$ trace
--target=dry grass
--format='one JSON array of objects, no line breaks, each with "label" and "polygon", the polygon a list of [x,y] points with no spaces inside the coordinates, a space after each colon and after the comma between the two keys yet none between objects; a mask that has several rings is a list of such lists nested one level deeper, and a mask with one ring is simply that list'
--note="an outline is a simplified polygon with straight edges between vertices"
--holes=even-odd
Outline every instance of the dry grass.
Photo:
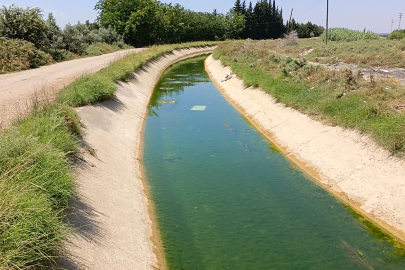
[{"label": "dry grass", "polygon": [[0,123],[0,131],[7,128],[11,127],[15,122],[25,118],[30,115],[32,111],[36,111],[41,110],[47,107],[55,101],[57,97],[58,92],[54,88],[45,85],[35,90],[27,99],[15,100],[9,102],[1,105],[0,110],[0,116],[1,114]]},{"label": "dry grass", "polygon": [[312,52],[305,56],[308,61],[317,62],[324,64],[334,64],[337,62],[341,62],[349,64],[355,64],[364,67],[375,67],[379,66],[383,67],[400,68],[405,68],[405,44],[404,40],[389,40],[385,39],[371,40],[366,40],[347,42],[330,41],[326,47],[326,44],[319,38],[313,38],[309,39],[298,39],[298,46],[279,46],[279,41],[275,40],[274,41],[270,40],[266,41],[264,45],[267,50],[271,50],[277,53],[296,58],[301,57],[302,53],[307,52],[313,48]]}]

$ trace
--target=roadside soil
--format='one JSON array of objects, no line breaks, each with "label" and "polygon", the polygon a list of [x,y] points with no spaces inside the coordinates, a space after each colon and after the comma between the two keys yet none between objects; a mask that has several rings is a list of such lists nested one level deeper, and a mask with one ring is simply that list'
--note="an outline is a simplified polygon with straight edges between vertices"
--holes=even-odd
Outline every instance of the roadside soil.
[{"label": "roadside soil", "polygon": [[160,238],[154,216],[153,203],[148,198],[148,187],[142,173],[142,134],[144,122],[147,115],[149,101],[155,86],[164,70],[173,63],[196,55],[213,52],[214,47],[185,49],[166,54],[150,62],[136,71],[128,83],[118,83],[118,89],[113,100],[79,108],[77,110],[85,127],[84,146],[80,164],[77,169],[77,196],[71,204],[69,219],[74,227],[74,234],[69,240],[65,247],[64,258],[60,266],[66,269],[92,269],[96,270],[125,269],[166,269]]},{"label": "roadside soil", "polygon": [[11,125],[12,121],[19,117],[23,116],[32,108],[33,102],[46,103],[54,99],[59,91],[64,87],[72,82],[83,74],[87,74],[94,73],[101,69],[106,67],[113,62],[129,54],[141,51],[142,49],[132,49],[128,50],[124,50],[98,56],[67,61],[51,65],[29,70],[7,74],[0,75],[0,129],[5,128]]},{"label": "roadside soil", "polygon": [[377,146],[370,138],[352,130],[329,126],[314,120],[307,116],[295,110],[277,102],[272,96],[259,89],[245,87],[243,81],[234,75],[232,79],[222,82],[226,75],[233,72],[229,67],[224,67],[219,60],[214,60],[211,55],[206,61],[206,69],[213,81],[228,99],[236,107],[291,160],[313,177],[319,184],[349,205],[377,224],[386,232],[405,244],[405,160],[394,157],[388,152]]}]

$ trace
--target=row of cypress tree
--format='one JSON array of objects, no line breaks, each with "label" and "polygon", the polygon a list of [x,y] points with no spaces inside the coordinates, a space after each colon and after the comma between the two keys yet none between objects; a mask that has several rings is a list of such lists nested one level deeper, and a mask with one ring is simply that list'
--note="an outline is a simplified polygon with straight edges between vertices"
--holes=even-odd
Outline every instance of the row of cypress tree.
[{"label": "row of cypress tree", "polygon": [[263,39],[273,39],[281,37],[282,35],[286,33],[287,29],[284,24],[283,17],[283,10],[276,6],[275,0],[273,2],[266,0],[260,0],[253,6],[252,1],[247,5],[246,1],[241,2],[240,0],[236,0],[233,10],[238,14],[244,15],[245,27],[241,34],[240,38]]}]

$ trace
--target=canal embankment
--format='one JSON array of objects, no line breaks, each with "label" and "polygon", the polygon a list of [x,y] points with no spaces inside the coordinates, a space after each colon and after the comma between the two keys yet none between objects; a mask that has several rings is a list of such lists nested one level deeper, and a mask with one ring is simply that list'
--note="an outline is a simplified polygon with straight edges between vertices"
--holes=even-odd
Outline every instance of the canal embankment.
[{"label": "canal embankment", "polygon": [[252,87],[246,88],[243,81],[234,75],[232,79],[226,81],[222,81],[232,70],[228,67],[224,67],[219,60],[214,60],[211,55],[206,61],[206,69],[212,80],[228,99],[231,103],[272,141],[276,144],[285,155],[313,177],[319,184],[372,221],[403,242],[405,241],[405,199],[403,195],[405,191],[405,173],[404,160],[394,156],[389,152],[376,145],[370,138],[355,131],[335,126],[330,126],[312,119],[308,116],[280,103],[270,95],[259,89]]},{"label": "canal embankment", "polygon": [[155,85],[166,68],[175,62],[189,57],[212,52],[213,47],[182,49],[165,54],[144,65],[136,71],[127,83],[119,82],[114,99],[93,105],[82,107],[76,109],[85,128],[84,145],[87,150],[81,158],[86,161],[79,167],[77,180],[78,188],[78,194],[72,206],[72,221],[77,230],[65,248],[68,259],[63,262],[63,267],[71,269],[165,269],[164,258],[160,243],[158,232],[154,223],[153,208],[148,198],[148,191],[143,177],[140,159],[142,146],[141,140],[144,120],[147,114],[149,101]]}]

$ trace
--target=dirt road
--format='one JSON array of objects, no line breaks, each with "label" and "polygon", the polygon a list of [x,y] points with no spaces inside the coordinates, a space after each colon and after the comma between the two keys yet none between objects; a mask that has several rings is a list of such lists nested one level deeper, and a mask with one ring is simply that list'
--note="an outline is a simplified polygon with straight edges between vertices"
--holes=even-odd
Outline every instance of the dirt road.
[{"label": "dirt road", "polygon": [[18,116],[23,114],[29,109],[32,102],[32,98],[36,92],[43,97],[50,99],[55,96],[57,92],[83,74],[93,73],[107,66],[112,62],[132,53],[141,51],[143,49],[130,49],[104,55],[73,60],[29,70],[8,74],[0,75],[0,129],[9,126],[12,121]]}]

